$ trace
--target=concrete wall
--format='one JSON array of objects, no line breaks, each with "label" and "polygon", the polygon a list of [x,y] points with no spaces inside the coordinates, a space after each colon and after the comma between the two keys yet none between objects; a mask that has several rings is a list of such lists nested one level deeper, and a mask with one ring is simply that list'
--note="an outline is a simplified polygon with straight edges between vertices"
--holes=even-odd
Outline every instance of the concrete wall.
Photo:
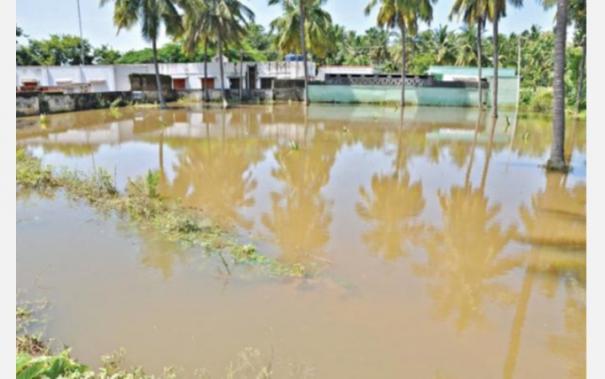
[{"label": "concrete wall", "polygon": [[[114,91],[116,92],[92,93],[60,94],[45,93],[16,95],[16,114],[18,117],[42,114],[49,114],[101,108],[108,108],[115,101],[119,99],[118,105],[125,105],[131,103],[150,103],[157,102],[157,93],[154,91],[137,93],[135,97],[131,92]],[[174,94],[168,100],[176,100]]]},{"label": "concrete wall", "polygon": [[[274,89],[258,89],[250,90],[244,89],[242,92],[242,101],[254,102],[289,101],[302,101],[303,95],[303,90],[300,88],[276,88]],[[196,89],[197,90],[185,90],[177,91],[178,97],[190,101],[204,101],[204,91]],[[214,89],[212,90],[208,90],[208,96],[210,101],[221,101],[221,90]],[[226,90],[226,96],[229,101],[239,101],[239,90]]]},{"label": "concrete wall", "polygon": [[355,66],[351,65],[339,66],[329,66],[320,66],[317,75],[316,80],[325,81],[325,74],[338,74],[361,75],[371,75],[377,73],[373,66]]},{"label": "concrete wall", "polygon": [[[311,102],[359,103],[398,103],[401,98],[401,87],[397,86],[363,85],[309,85],[309,98]],[[406,87],[405,98],[406,96],[406,103],[419,105],[442,106],[476,106],[478,99],[478,92],[476,88],[452,88],[430,87]]]},{"label": "concrete wall", "polygon": [[[517,102],[518,86],[518,80],[516,77],[510,78],[508,77],[504,78],[500,77],[498,81],[498,104],[504,106],[515,106]],[[487,102],[488,106],[491,106],[493,94],[491,89],[493,88],[493,77],[488,78],[489,86],[490,90],[488,91],[487,98]]]},{"label": "concrete wall", "polygon": [[[375,85],[334,85],[313,84],[309,85],[309,98],[312,102],[357,103],[399,103],[401,96],[401,87],[397,86]],[[406,86],[405,98],[407,103],[419,105],[438,106],[459,106],[464,107],[477,105],[478,99],[478,92],[476,88],[468,87],[464,88],[422,87]],[[498,101],[501,106],[514,106],[517,102],[517,78],[499,78]],[[493,78],[488,78],[489,87],[483,89],[484,96],[487,106],[491,105]]]},{"label": "concrete wall", "polygon": [[21,116],[36,115],[40,113],[39,110],[39,96],[36,94],[32,95],[29,94],[21,96],[16,96],[16,115]]}]

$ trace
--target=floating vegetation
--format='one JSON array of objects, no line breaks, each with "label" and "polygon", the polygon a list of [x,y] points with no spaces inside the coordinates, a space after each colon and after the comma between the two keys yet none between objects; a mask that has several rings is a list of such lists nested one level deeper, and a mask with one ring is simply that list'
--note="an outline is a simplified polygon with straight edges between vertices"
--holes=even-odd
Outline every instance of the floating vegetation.
[{"label": "floating vegetation", "polygon": [[39,122],[40,126],[44,129],[47,127],[49,120],[47,115],[45,114],[40,114],[39,118]]},{"label": "floating vegetation", "polygon": [[113,211],[127,218],[140,229],[151,229],[159,233],[168,240],[182,243],[190,247],[199,246],[208,254],[224,254],[230,257],[233,264],[252,267],[267,275],[277,277],[308,277],[316,273],[318,268],[312,265],[292,264],[285,263],[259,253],[254,245],[239,243],[234,236],[218,226],[198,210],[184,207],[173,201],[163,198],[158,192],[159,173],[150,171],[146,176],[129,181],[124,193],[120,193],[114,185],[114,179],[106,170],[100,169],[89,175],[65,169],[58,172],[50,167],[42,165],[41,161],[22,149],[17,149],[17,185],[20,190],[34,190],[44,192],[60,189],[64,190],[67,196],[75,200],[83,200],[96,209],[104,212]]},{"label": "floating vegetation", "polygon": [[296,151],[300,149],[300,144],[299,146],[298,142],[292,140],[292,141],[289,142],[289,148],[292,150]]}]

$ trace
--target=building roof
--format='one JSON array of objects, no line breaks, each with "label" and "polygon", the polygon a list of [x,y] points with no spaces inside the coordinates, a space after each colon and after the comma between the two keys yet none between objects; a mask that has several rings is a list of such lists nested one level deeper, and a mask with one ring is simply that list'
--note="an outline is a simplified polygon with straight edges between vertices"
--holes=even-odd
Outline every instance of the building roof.
[{"label": "building roof", "polygon": [[[458,76],[462,76],[477,77],[477,67],[461,66],[430,66],[428,70],[428,74],[437,74]],[[507,68],[503,67],[498,69],[498,77],[501,78],[505,77],[512,78],[516,76],[516,69],[512,68]],[[490,78],[494,76],[494,71],[493,67],[482,67],[482,77]]]}]

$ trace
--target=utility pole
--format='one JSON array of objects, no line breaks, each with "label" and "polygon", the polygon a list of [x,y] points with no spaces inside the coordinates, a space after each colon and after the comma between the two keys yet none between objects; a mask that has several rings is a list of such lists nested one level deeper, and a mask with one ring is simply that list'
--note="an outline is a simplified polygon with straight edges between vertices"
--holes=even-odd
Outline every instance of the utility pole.
[{"label": "utility pole", "polygon": [[83,39],[82,24],[81,15],[80,4],[80,0],[76,0],[77,4],[78,20],[79,26],[80,46],[80,61],[82,66],[85,62],[84,61],[84,48]]}]

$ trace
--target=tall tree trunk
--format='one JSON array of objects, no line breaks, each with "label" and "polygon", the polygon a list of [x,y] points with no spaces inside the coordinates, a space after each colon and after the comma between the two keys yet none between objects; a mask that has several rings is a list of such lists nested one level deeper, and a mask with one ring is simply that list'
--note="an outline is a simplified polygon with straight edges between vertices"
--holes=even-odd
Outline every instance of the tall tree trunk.
[{"label": "tall tree trunk", "polygon": [[400,104],[403,108],[405,104],[405,89],[406,67],[406,28],[404,23],[400,23],[401,39],[402,57],[401,78],[402,82],[401,95],[401,100]]},{"label": "tall tree trunk", "polygon": [[576,115],[578,115],[580,111],[580,107],[582,96],[584,80],[585,71],[586,55],[586,35],[583,36],[582,43],[582,56],[579,68],[579,70],[576,99]]},{"label": "tall tree trunk", "polygon": [[480,109],[477,116],[477,118],[474,133],[473,141],[471,146],[471,150],[470,157],[465,177],[465,188],[468,189],[470,188],[470,176],[472,168],[474,161],[476,146],[480,127],[482,119],[482,113]]},{"label": "tall tree trunk", "polygon": [[240,66],[239,85],[239,99],[240,103],[242,102],[242,98],[243,82],[243,51],[240,47]]},{"label": "tall tree trunk", "polygon": [[305,19],[304,0],[299,0],[299,11],[300,15],[299,22],[299,28],[301,48],[302,53],[303,57],[304,67],[304,86],[303,101],[305,106],[308,105],[308,78],[307,55],[306,50],[305,27]]},{"label": "tall tree trunk", "polygon": [[208,102],[209,100],[208,81],[207,62],[208,64],[208,40],[206,37],[205,41],[204,54],[204,79],[203,83],[204,95],[205,101]]},{"label": "tall tree trunk", "polygon": [[161,110],[166,108],[165,100],[164,102],[162,87],[160,78],[158,62],[157,55],[157,45],[155,37],[152,41],[153,60],[155,73],[156,83],[156,87],[158,95],[158,98],[160,105]]},{"label": "tall tree trunk", "polygon": [[223,62],[222,43],[222,33],[220,29],[219,28],[217,35],[217,41],[220,63],[219,61],[220,73],[221,91],[222,108],[226,108],[228,107],[228,103],[226,98],[226,94],[224,80],[224,66]]},{"label": "tall tree trunk", "polygon": [[564,89],[565,52],[566,38],[567,16],[567,0],[557,0],[557,7],[555,33],[554,64],[554,75],[553,88],[554,92],[553,105],[553,135],[550,158],[547,163],[547,168],[555,170],[565,170],[564,151],[565,127],[565,96]]},{"label": "tall tree trunk", "polygon": [[482,80],[482,19],[480,18],[477,23],[477,51],[478,73],[478,105],[481,110],[483,103]]},{"label": "tall tree trunk", "polygon": [[497,121],[496,118],[492,118],[492,123],[489,138],[488,144],[486,150],[486,156],[481,178],[480,189],[481,194],[483,194],[485,189],[488,172],[491,159],[492,155],[494,138],[496,125]]},{"label": "tall tree trunk", "polygon": [[493,79],[492,112],[492,116],[497,119],[498,115],[498,58],[499,54],[498,41],[498,27],[499,19],[497,16],[493,22],[493,46],[494,44],[493,58],[494,74]]}]

